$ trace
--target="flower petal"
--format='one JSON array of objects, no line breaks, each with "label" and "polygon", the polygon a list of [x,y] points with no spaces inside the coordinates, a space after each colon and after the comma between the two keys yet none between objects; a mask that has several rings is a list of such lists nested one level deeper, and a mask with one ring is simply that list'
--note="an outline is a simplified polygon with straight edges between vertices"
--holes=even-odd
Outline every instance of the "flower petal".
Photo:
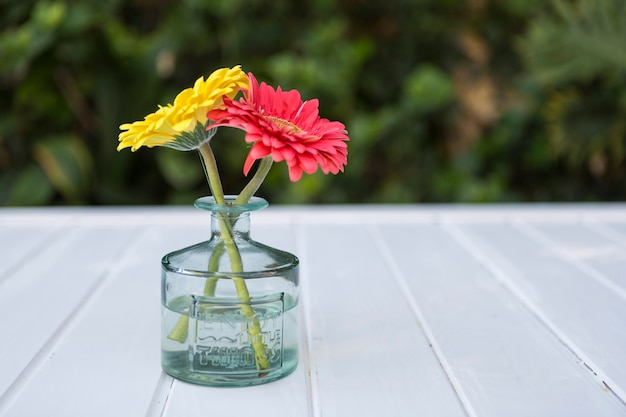
[{"label": "flower petal", "polygon": [[224,97],[234,97],[240,89],[248,87],[249,83],[248,78],[239,65],[232,68],[224,68],[216,70],[205,80],[202,76],[196,80],[193,87],[185,89],[178,94],[174,100],[174,104],[159,107],[157,111],[146,116],[143,120],[128,124],[122,124],[119,129],[124,131],[119,134],[118,150],[130,147],[133,152],[143,146],[169,146],[177,149],[188,150],[197,148],[201,143],[207,140],[208,135],[197,128],[198,124],[205,126],[207,121],[207,112],[222,105]]},{"label": "flower petal", "polygon": [[275,89],[263,82],[259,84],[253,74],[249,72],[249,88],[244,91],[244,97],[236,101],[228,97],[223,97],[223,107],[207,112],[207,118],[215,122],[215,126],[229,126],[246,131],[245,141],[253,144],[244,164],[244,174],[248,173],[254,161],[270,155],[275,162],[286,161],[291,181],[298,181],[304,172],[312,175],[320,166],[324,173],[339,173],[347,162],[347,142],[349,138],[343,124],[325,119],[319,117],[319,101],[315,99],[303,102],[297,90],[284,91],[279,87]]}]

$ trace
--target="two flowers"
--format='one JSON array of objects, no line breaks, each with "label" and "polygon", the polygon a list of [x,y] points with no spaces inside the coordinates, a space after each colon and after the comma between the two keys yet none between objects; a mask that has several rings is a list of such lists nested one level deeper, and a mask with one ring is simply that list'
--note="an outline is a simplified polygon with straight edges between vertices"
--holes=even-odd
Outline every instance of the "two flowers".
[{"label": "two flowers", "polygon": [[[223,195],[213,155],[210,148],[210,140],[218,127],[226,126],[240,129],[245,132],[245,141],[252,145],[244,163],[243,172],[247,176],[257,159],[261,161],[253,178],[240,195],[240,203],[245,203],[259,187],[273,162],[286,161],[291,181],[298,181],[303,173],[312,174],[319,168],[326,174],[342,172],[347,162],[347,131],[342,123],[321,118],[318,112],[318,99],[303,101],[298,90],[283,91],[280,87],[275,89],[262,81],[260,85],[252,73],[245,74],[239,66],[215,70],[206,80],[202,77],[197,80],[192,88],[188,88],[179,93],[172,104],[161,106],[157,111],[134,123],[121,125],[118,149],[131,148],[132,152],[142,147],[164,146],[180,150],[199,150],[202,155],[213,195],[218,199]],[[235,99],[239,91],[244,93],[239,99]]]}]

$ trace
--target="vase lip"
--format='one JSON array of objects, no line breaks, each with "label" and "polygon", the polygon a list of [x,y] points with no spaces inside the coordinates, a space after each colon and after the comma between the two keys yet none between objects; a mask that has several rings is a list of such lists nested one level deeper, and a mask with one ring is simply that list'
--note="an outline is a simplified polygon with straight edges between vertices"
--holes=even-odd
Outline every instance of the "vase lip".
[{"label": "vase lip", "polygon": [[252,196],[246,204],[234,204],[235,199],[239,196],[233,195],[224,195],[225,204],[218,204],[213,196],[209,196],[201,197],[195,200],[194,206],[200,209],[214,212],[218,212],[241,213],[259,210],[266,208],[269,204],[268,201],[260,197]]}]

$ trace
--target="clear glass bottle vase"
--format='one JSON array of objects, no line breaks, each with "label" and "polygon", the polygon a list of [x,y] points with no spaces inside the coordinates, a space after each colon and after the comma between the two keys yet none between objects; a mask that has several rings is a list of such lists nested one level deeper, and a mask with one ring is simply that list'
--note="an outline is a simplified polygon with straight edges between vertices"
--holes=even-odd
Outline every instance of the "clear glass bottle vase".
[{"label": "clear glass bottle vase", "polygon": [[250,212],[264,208],[269,204],[263,198],[252,197],[246,205],[233,205],[234,197],[226,195],[226,204],[217,204],[212,197],[204,197],[197,200],[194,206],[211,212],[211,236],[209,240],[165,255],[162,260],[162,366],[165,372],[176,378],[197,384],[215,386],[243,386],[260,384],[276,380],[292,372],[297,367],[298,353],[298,258],[291,254],[256,242],[250,238]]}]

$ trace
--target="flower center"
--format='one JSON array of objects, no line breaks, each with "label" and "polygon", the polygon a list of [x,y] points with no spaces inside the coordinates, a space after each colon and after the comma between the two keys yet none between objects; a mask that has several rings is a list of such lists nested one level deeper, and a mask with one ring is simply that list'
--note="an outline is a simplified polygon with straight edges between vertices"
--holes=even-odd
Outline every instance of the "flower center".
[{"label": "flower center", "polygon": [[288,133],[297,133],[302,132],[302,129],[301,129],[296,125],[288,121],[275,116],[263,116],[264,119],[267,120],[282,129],[286,127],[288,128]]}]

